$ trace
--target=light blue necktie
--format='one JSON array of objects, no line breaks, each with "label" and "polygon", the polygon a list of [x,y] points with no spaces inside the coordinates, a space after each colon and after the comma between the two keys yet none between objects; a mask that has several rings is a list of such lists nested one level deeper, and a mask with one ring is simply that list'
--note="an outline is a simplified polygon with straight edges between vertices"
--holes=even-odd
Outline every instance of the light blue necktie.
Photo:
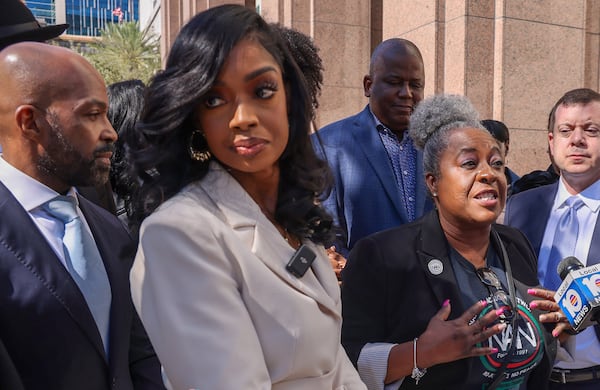
[{"label": "light blue necktie", "polygon": [[556,229],[549,257],[548,267],[546,271],[545,283],[545,287],[554,290],[558,289],[561,283],[561,279],[557,272],[557,267],[561,260],[569,256],[573,256],[576,246],[579,230],[579,223],[577,217],[577,210],[585,204],[578,196],[570,196],[565,202],[568,208],[559,219]]},{"label": "light blue necktie", "polygon": [[76,209],[76,200],[69,196],[57,196],[43,205],[44,209],[53,216],[64,223],[63,243],[66,267],[82,293],[92,314],[101,336],[106,354],[108,357],[108,343],[110,308],[112,299],[110,285],[104,265],[93,238],[83,226]]}]

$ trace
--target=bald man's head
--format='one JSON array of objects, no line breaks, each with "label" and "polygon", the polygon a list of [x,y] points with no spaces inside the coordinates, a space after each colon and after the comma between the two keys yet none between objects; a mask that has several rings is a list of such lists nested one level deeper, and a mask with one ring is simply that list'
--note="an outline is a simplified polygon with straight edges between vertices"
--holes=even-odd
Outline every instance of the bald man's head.
[{"label": "bald man's head", "polygon": [[9,46],[0,52],[0,85],[4,86],[0,94],[0,143],[3,147],[3,158],[17,168],[59,192],[63,192],[76,185],[98,185],[106,181],[110,164],[109,160],[116,135],[106,116],[108,101],[105,84],[99,73],[81,56],[65,48],[32,42],[25,42]]},{"label": "bald man's head", "polygon": [[12,90],[4,89],[2,95],[13,99],[21,99],[20,103],[35,103],[46,106],[52,101],[69,97],[70,92],[74,92],[74,86],[81,82],[81,76],[88,78],[94,78],[98,83],[105,84],[101,76],[93,66],[78,54],[68,49],[37,42],[23,42],[8,47],[0,52],[0,82]]},{"label": "bald man's head", "polygon": [[382,58],[384,54],[392,52],[398,55],[409,55],[414,56],[419,59],[422,64],[423,59],[419,49],[414,43],[408,40],[400,38],[392,38],[382,42],[376,47],[371,56],[369,72],[372,75],[376,65]]},{"label": "bald man's head", "polygon": [[371,58],[369,74],[364,77],[363,83],[365,96],[369,97],[369,105],[373,113],[382,124],[393,132],[401,139],[405,130],[408,128],[410,116],[416,106],[423,98],[425,80],[423,60],[419,49],[410,41],[398,38],[393,38],[382,42],[374,51]]}]

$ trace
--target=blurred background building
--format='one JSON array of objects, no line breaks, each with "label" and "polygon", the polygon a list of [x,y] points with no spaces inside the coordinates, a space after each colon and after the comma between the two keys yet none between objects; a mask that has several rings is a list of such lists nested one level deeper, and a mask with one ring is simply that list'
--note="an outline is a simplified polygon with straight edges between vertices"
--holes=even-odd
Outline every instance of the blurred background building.
[{"label": "blurred background building", "polygon": [[93,37],[100,35],[100,30],[104,29],[107,23],[112,23],[122,21],[134,21],[139,20],[139,0],[26,0],[25,2],[37,18],[48,24],[68,23],[70,26],[67,32],[68,35]]},{"label": "blurred background building", "polygon": [[324,82],[317,122],[319,127],[360,111],[367,102],[363,93],[362,80],[368,69],[370,54],[380,41],[393,37],[408,38],[418,45],[424,57],[426,79],[425,96],[443,92],[463,94],[470,98],[484,119],[495,119],[504,122],[511,129],[511,151],[509,165],[519,174],[548,167],[546,124],[549,111],[556,100],[567,90],[584,87],[600,90],[600,0],[270,0],[138,0],[105,0],[36,0],[26,2],[38,17],[45,11],[48,23],[71,23],[68,34],[94,34],[103,23],[119,21],[112,11],[119,6],[125,18],[140,20],[141,28],[153,29],[160,37],[163,60],[182,25],[198,12],[226,3],[236,3],[257,9],[265,19],[297,29],[311,36],[319,48],[325,69]]}]

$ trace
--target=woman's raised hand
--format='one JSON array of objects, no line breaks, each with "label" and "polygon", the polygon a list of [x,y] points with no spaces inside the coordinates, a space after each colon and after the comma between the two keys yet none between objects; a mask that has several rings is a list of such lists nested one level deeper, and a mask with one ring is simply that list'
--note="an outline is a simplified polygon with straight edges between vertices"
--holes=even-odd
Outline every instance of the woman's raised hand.
[{"label": "woman's raised hand", "polygon": [[477,302],[463,313],[459,318],[452,320],[447,320],[451,310],[450,303],[447,299],[441,308],[435,316],[431,318],[425,331],[418,339],[418,356],[417,365],[424,368],[473,356],[479,356],[497,352],[496,348],[475,346],[476,344],[484,342],[492,336],[501,332],[506,328],[506,323],[493,324],[502,312],[502,309],[493,310],[478,319],[474,320],[488,304],[485,300]]}]

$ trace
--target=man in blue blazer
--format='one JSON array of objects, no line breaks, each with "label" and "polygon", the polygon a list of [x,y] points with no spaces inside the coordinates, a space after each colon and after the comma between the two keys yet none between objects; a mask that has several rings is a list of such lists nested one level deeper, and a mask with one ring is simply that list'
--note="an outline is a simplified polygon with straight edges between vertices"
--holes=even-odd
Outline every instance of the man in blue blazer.
[{"label": "man in blue blazer", "polygon": [[342,231],[337,247],[338,252],[346,254],[359,239],[372,233],[413,221],[432,208],[433,204],[427,196],[423,174],[422,153],[416,150],[407,132],[410,116],[418,103],[422,100],[425,80],[422,56],[417,47],[408,40],[394,38],[382,42],[375,50],[371,58],[369,74],[364,77],[363,84],[365,96],[369,98],[369,103],[362,112],[324,127],[313,138],[316,150],[329,164],[334,177],[334,188],[324,204]]},{"label": "man in blue blazer", "polygon": [[[576,89],[568,92],[559,99],[549,115],[548,134],[550,151],[556,165],[560,170],[560,178],[558,182],[521,192],[510,197],[505,209],[505,223],[520,229],[530,241],[538,257],[538,275],[541,283],[548,288],[556,289],[556,265],[563,257],[574,256],[587,266],[600,262],[600,222],[597,217],[600,206],[600,94],[590,89]],[[600,389],[600,328],[597,324],[577,335],[561,341],[551,379],[551,389]],[[567,228],[578,230],[576,237],[569,239],[565,249],[556,250],[566,233],[556,234],[562,217],[571,211],[575,213],[577,222],[572,222]],[[571,201],[578,201],[580,206],[571,209]]]},{"label": "man in blue blazer", "polygon": [[[129,271],[135,249],[134,243],[118,219],[77,194],[74,185],[100,185],[108,179],[112,146],[117,137],[106,116],[108,102],[105,84],[96,70],[80,56],[67,49],[39,43],[27,42],[9,46],[0,52],[0,142],[3,146],[0,164],[0,337],[25,389],[80,389],[97,390],[120,389],[163,389],[158,360],[132,304],[129,285]],[[103,286],[108,295],[104,324],[96,319],[97,306],[85,288],[89,278],[68,268],[77,256],[68,247],[65,223],[54,217],[44,206],[60,195],[71,200],[82,227],[79,231],[92,233],[90,244],[84,251],[87,262],[89,249],[95,244],[99,258],[98,267],[106,276]]]}]

